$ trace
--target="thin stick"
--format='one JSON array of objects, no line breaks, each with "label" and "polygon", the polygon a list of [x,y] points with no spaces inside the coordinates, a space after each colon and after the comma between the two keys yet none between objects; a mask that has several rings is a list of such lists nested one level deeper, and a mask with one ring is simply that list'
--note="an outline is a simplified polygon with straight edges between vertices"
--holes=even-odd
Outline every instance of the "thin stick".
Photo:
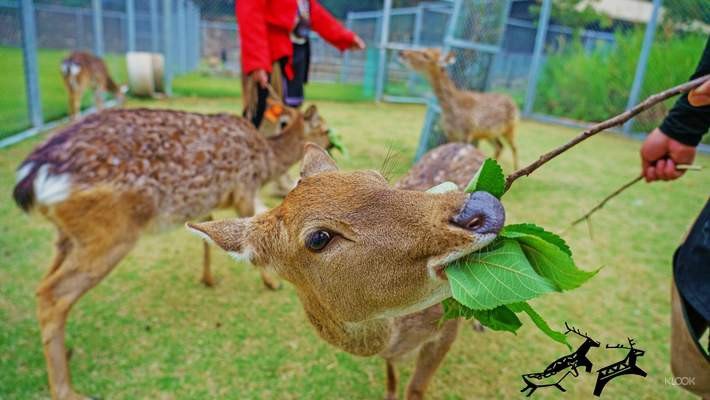
[{"label": "thin stick", "polygon": [[[642,179],[644,175],[639,175],[632,180],[623,185],[612,193],[606,197],[599,203],[584,215],[576,220],[572,222],[570,227],[574,226],[586,219],[589,223],[591,215],[603,207],[608,201],[617,196],[630,187]],[[698,171],[702,169],[702,165],[683,164],[679,164],[676,166],[676,170],[693,171]]]},{"label": "thin stick", "polygon": [[584,215],[576,220],[572,222],[571,226],[574,226],[583,221],[589,219],[590,216],[598,210],[602,208],[608,201],[615,197],[628,188],[638,182],[643,178],[643,175],[639,175],[632,180],[628,182],[602,200],[602,201],[590,210]]},{"label": "thin stick", "polygon": [[684,93],[696,88],[710,79],[710,74],[701,77],[650,96],[645,100],[631,109],[603,122],[595,124],[567,143],[539,157],[539,159],[529,165],[510,174],[506,179],[505,191],[509,190],[513,182],[520,177],[529,175],[534,171],[552,159],[584,140],[604,130],[614,126],[621,125],[636,115],[650,108],[656,104],[679,94]]}]

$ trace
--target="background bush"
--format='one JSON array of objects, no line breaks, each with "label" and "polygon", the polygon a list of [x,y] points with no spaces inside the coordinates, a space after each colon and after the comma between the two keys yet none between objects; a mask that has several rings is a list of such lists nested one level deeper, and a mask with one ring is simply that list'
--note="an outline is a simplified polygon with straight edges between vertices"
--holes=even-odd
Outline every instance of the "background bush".
[{"label": "background bush", "polygon": [[[571,119],[586,121],[602,121],[623,111],[626,107],[644,35],[643,28],[617,33],[614,46],[600,46],[592,50],[585,49],[578,38],[559,46],[559,50],[548,55],[538,84],[535,111]],[[686,81],[695,69],[707,39],[706,35],[687,33],[667,33],[659,30],[653,44],[642,89],[640,101],[649,95]],[[646,132],[658,125],[667,111],[674,103],[674,99],[644,113],[636,119],[633,130]],[[704,142],[710,143],[707,134]]]}]

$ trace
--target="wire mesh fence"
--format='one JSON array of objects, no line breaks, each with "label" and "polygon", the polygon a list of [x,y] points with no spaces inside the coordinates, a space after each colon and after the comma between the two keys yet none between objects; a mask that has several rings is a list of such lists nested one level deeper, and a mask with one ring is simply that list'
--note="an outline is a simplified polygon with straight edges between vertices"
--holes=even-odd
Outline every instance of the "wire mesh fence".
[{"label": "wire mesh fence", "polygon": [[[430,82],[398,61],[397,51],[410,48],[435,47],[454,52],[456,62],[446,69],[458,89],[510,93],[526,115],[552,122],[579,123],[598,121],[620,112],[650,94],[688,79],[710,31],[710,2],[703,0],[624,0],[622,6],[611,7],[609,1],[537,0],[457,0],[423,1],[413,0],[369,1],[371,8],[352,2],[333,0],[325,2],[348,29],[359,35],[367,45],[367,51],[340,53],[313,32],[311,36],[312,56],[309,80],[360,86],[364,96],[390,101],[403,101],[435,104]],[[13,77],[6,86],[19,95],[0,99],[0,138],[36,124],[27,80],[36,80],[41,121],[49,121],[66,114],[66,95],[58,71],[59,61],[71,50],[86,50],[101,53],[118,80],[125,81],[125,53],[132,50],[164,53],[169,76],[192,73],[208,77],[237,77],[241,69],[239,30],[232,0],[0,0],[0,46],[6,75]],[[37,75],[25,80],[26,62],[22,53],[23,38],[22,7],[27,2],[33,7],[35,42],[30,44],[37,54]],[[626,132],[645,132],[657,125],[672,105],[672,100],[643,114],[625,127]],[[436,129],[437,107],[431,107],[423,134]]]}]

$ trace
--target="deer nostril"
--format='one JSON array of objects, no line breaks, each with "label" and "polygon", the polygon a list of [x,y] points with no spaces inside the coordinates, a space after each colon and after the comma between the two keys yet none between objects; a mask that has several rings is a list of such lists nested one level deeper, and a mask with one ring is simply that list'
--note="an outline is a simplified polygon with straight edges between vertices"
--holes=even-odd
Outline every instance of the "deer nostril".
[{"label": "deer nostril", "polygon": [[479,234],[498,233],[504,224],[505,216],[504,208],[498,199],[486,192],[475,192],[470,195],[461,209],[452,219],[451,222],[465,229]]}]

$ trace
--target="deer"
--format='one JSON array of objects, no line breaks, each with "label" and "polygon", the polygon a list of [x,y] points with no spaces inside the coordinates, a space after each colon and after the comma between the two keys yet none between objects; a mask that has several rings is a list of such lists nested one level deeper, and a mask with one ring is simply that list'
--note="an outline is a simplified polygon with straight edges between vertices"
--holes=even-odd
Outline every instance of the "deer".
[{"label": "deer", "polygon": [[498,160],[503,149],[503,139],[512,150],[514,169],[518,169],[518,157],[515,136],[516,127],[519,121],[519,111],[515,102],[509,95],[498,93],[486,93],[458,89],[446,71],[446,67],[456,62],[452,52],[445,55],[437,47],[418,50],[403,50],[398,53],[400,61],[428,79],[441,108],[441,126],[448,142],[463,142],[477,144],[479,140],[485,140],[491,143],[495,150],[494,157]]},{"label": "deer", "polygon": [[[135,245],[141,233],[160,230],[208,215],[216,208],[233,208],[242,216],[254,215],[256,193],[264,183],[280,175],[302,158],[305,139],[328,145],[327,132],[312,132],[306,139],[305,128],[318,113],[312,105],[305,114],[290,108],[291,121],[279,135],[267,139],[246,119],[227,114],[205,114],[159,109],[108,109],[88,116],[59,130],[29,154],[16,171],[17,183],[13,192],[14,201],[26,212],[36,211],[51,222],[57,230],[54,258],[36,290],[39,323],[52,398],[56,400],[87,399],[72,388],[65,344],[65,327],[70,310],[79,298],[105,278]],[[276,288],[279,283],[265,271],[261,270],[262,279],[267,286]]]},{"label": "deer", "polygon": [[74,51],[67,58],[63,59],[60,66],[62,77],[69,95],[69,112],[71,120],[76,120],[79,116],[82,97],[86,90],[91,87],[94,94],[95,103],[97,110],[103,109],[103,95],[105,91],[113,94],[121,103],[127,90],[127,86],[123,85],[121,86],[117,85],[111,77],[105,64],[102,59],[88,52]]},{"label": "deer", "polygon": [[331,157],[320,146],[310,143],[306,145],[298,183],[275,208],[251,217],[204,222],[187,222],[186,227],[201,238],[210,240],[233,257],[272,271],[293,285],[308,320],[322,339],[339,349],[358,356],[381,356],[386,362],[386,399],[397,399],[399,378],[395,365],[411,355],[416,355],[415,369],[405,391],[407,400],[422,399],[435,373],[457,336],[459,320],[453,319],[442,322],[443,308],[440,303],[451,295],[445,269],[452,262],[486,246],[496,238],[505,221],[505,211],[499,200],[485,192],[464,193],[460,191],[432,193],[391,186],[379,172],[372,170],[340,171]]},{"label": "deer", "polygon": [[634,348],[635,344],[633,338],[627,338],[629,345],[628,347],[620,344],[614,346],[606,345],[606,349],[619,348],[628,350],[627,356],[622,360],[602,368],[597,371],[597,379],[593,393],[596,396],[600,396],[606,384],[613,379],[623,375],[632,374],[644,377],[648,374],[642,369],[636,365],[637,358],[644,355],[645,351]]},{"label": "deer", "polygon": [[552,386],[563,392],[567,391],[559,383],[571,373],[576,378],[579,374],[577,367],[584,367],[587,373],[590,373],[593,365],[586,355],[591,348],[600,346],[600,342],[593,340],[587,333],[583,333],[579,330],[571,327],[565,322],[566,334],[572,332],[582,337],[586,340],[572,353],[559,358],[548,365],[544,371],[540,373],[534,373],[522,375],[522,378],[526,385],[520,392],[524,392],[529,389],[527,397],[531,396],[534,391],[538,388]]}]

